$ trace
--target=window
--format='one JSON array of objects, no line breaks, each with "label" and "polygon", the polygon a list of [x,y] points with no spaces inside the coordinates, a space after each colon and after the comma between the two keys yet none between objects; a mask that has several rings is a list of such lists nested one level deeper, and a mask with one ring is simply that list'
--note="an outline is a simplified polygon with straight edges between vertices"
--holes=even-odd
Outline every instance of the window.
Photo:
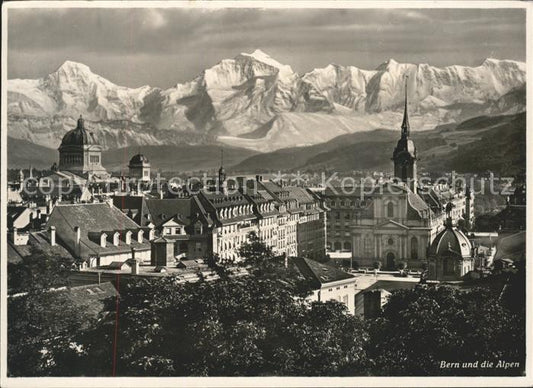
[{"label": "window", "polygon": [[90,155],[90,163],[94,164],[98,164],[100,161],[100,159],[98,155]]},{"label": "window", "polygon": [[391,202],[389,202],[387,206],[387,217],[392,218],[394,217],[394,204]]},{"label": "window", "polygon": [[394,240],[391,238],[389,238],[387,242],[388,242],[388,245],[393,245],[394,244]]},{"label": "window", "polygon": [[352,247],[351,243],[349,242],[344,242],[344,250],[347,251],[351,251]]},{"label": "window", "polygon": [[416,237],[412,237],[411,242],[411,260],[418,260],[418,241]]},{"label": "window", "polygon": [[149,171],[148,170],[144,170],[143,174],[146,178],[149,174]]}]

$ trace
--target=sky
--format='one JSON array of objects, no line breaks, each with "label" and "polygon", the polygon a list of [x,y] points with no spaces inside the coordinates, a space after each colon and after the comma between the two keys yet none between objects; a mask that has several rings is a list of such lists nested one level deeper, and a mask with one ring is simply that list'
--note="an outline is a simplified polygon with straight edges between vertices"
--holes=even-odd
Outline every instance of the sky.
[{"label": "sky", "polygon": [[8,9],[8,78],[41,78],[54,71],[66,60],[81,62],[89,66],[92,71],[119,85],[134,87],[145,85],[166,88],[191,79],[223,59],[260,49],[283,64],[289,64],[295,71],[302,73],[334,63],[372,70],[391,57],[399,62],[428,63],[435,66],[460,65],[477,66],[487,57],[503,59],[526,60],[526,9],[256,9],[170,9],[166,8],[106,9]]}]

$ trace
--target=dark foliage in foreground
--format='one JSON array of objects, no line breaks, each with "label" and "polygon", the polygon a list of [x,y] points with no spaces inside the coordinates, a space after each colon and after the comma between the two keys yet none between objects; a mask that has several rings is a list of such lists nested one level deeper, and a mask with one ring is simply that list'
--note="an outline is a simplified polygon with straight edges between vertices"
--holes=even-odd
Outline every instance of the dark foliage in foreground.
[{"label": "dark foliage in foreground", "polygon": [[[347,314],[344,306],[338,302],[306,303],[303,297],[310,289],[293,273],[284,271],[283,258],[273,258],[271,252],[252,236],[251,243],[242,249],[251,266],[251,276],[237,277],[223,276],[219,281],[178,284],[170,277],[162,279],[140,279],[120,284],[120,300],[110,299],[97,320],[89,316],[62,293],[33,287],[27,295],[8,299],[9,374],[13,376],[47,375],[52,376],[171,376],[190,375],[201,376],[314,375],[318,376],[375,375],[520,375],[524,365],[524,300],[524,282],[523,269],[513,276],[503,295],[486,287],[466,292],[446,287],[406,290],[394,292],[379,319],[363,321]],[[442,362],[479,361],[521,361],[521,368],[497,369],[440,368]]]}]

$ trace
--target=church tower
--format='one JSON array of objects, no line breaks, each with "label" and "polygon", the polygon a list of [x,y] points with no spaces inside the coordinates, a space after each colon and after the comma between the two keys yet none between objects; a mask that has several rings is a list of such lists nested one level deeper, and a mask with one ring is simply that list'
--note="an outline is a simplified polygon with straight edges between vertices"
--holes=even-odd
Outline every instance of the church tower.
[{"label": "church tower", "polygon": [[408,103],[407,96],[407,78],[406,76],[405,89],[405,103],[403,121],[401,127],[401,137],[394,150],[392,159],[394,162],[394,177],[402,181],[408,185],[412,191],[415,191],[417,186],[417,159],[416,148],[412,139],[410,139],[410,127],[408,117],[408,112],[407,107]]},{"label": "church tower", "polygon": [[220,192],[225,194],[227,193],[227,189],[226,174],[223,164],[223,149],[221,149],[221,163],[220,167],[218,171],[218,188]]}]

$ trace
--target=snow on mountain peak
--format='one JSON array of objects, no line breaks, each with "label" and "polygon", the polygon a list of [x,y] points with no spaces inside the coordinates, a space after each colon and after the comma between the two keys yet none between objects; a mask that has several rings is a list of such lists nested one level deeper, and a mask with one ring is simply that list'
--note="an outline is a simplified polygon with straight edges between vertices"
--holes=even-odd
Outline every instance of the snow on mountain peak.
[{"label": "snow on mountain peak", "polygon": [[53,74],[59,73],[63,73],[71,75],[81,75],[86,76],[91,75],[95,76],[95,75],[88,66],[82,63],[66,60]]},{"label": "snow on mountain peak", "polygon": [[[399,63],[392,58],[382,64],[375,70],[366,70],[332,63],[300,76],[292,71],[291,67],[280,63],[261,50],[256,50],[251,53],[242,53],[231,59],[225,59],[203,72],[195,79],[166,90],[146,86],[135,89],[116,85],[91,71],[88,66],[74,61],[65,61],[56,71],[39,80],[8,80],[8,108],[15,131],[10,128],[10,135],[31,140],[40,144],[56,147],[65,131],[80,114],[99,125],[102,138],[117,137],[105,146],[112,147],[128,145],[120,140],[116,126],[112,121],[124,120],[146,126],[146,145],[163,141],[159,130],[182,131],[202,137],[214,129],[223,128],[226,135],[236,137],[256,131],[274,120],[281,136],[272,147],[278,148],[301,143],[301,137],[276,118],[289,113],[299,116],[298,133],[306,134],[306,118],[312,121],[319,117],[326,117],[330,126],[339,116],[344,120],[362,120],[370,114],[379,126],[391,125],[392,121],[378,122],[384,117],[397,119],[402,113],[405,74],[409,75],[409,97],[414,117],[421,114],[436,122],[441,119],[448,122],[465,118],[479,111],[462,111],[461,104],[486,104],[497,99],[514,88],[525,86],[525,62],[489,58],[477,67],[459,66],[435,67],[425,64]],[[56,116],[64,123],[50,137],[49,129]],[[496,112],[511,105],[515,108],[517,98],[512,95],[506,104],[494,108]],[[318,130],[313,142],[321,142]],[[257,140],[257,144],[268,141],[266,137]],[[319,127],[326,128],[325,121],[320,121]],[[131,140],[139,135],[132,134]],[[172,136],[180,141],[180,136]]]},{"label": "snow on mountain peak", "polygon": [[66,60],[58,69],[58,70],[63,69],[81,69],[90,71],[90,68],[86,65],[82,63],[69,60]]},{"label": "snow on mountain peak", "polygon": [[256,49],[252,54],[242,52],[240,55],[242,57],[247,57],[252,58],[258,61],[273,67],[277,68],[282,73],[287,75],[293,73],[291,66],[282,64],[276,60],[271,57],[260,49]]}]

